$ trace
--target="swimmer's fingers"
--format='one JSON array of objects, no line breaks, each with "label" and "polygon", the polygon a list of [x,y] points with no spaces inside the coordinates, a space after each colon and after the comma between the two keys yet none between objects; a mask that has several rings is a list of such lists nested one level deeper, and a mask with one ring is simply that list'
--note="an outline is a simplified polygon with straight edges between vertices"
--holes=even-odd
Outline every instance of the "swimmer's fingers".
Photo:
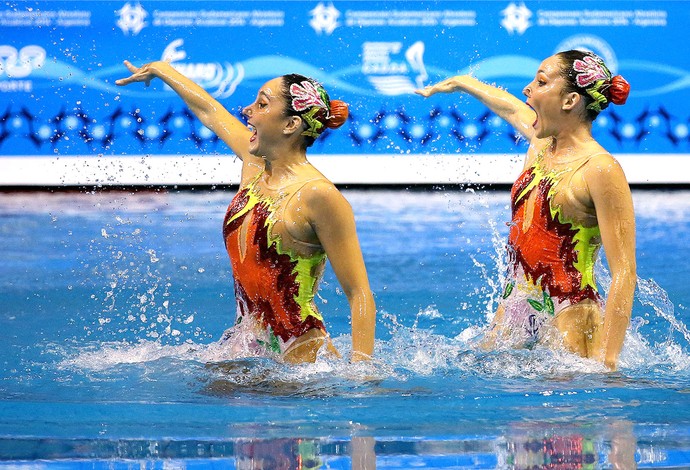
[{"label": "swimmer's fingers", "polygon": [[415,93],[424,97],[428,97],[432,95],[433,94],[432,90],[433,86],[428,86],[422,89],[417,89],[416,88]]},{"label": "swimmer's fingers", "polygon": [[424,97],[429,97],[437,93],[442,92],[443,92],[440,87],[441,83],[438,84],[426,86],[425,88],[415,90],[415,93]]},{"label": "swimmer's fingers", "polygon": [[148,64],[141,67],[137,67],[130,63],[129,61],[125,60],[124,64],[132,74],[131,76],[126,78],[120,79],[115,82],[117,86],[124,86],[136,82],[144,82],[146,86],[149,86],[151,81],[155,76],[151,73],[149,69]]},{"label": "swimmer's fingers", "polygon": [[123,63],[130,72],[134,74],[135,73],[139,71],[139,68],[135,66],[130,62],[128,60],[124,60]]},{"label": "swimmer's fingers", "polygon": [[429,97],[435,94],[440,93],[450,93],[456,91],[456,86],[454,78],[450,78],[433,85],[430,85],[422,89],[415,90],[415,93],[425,97]]}]

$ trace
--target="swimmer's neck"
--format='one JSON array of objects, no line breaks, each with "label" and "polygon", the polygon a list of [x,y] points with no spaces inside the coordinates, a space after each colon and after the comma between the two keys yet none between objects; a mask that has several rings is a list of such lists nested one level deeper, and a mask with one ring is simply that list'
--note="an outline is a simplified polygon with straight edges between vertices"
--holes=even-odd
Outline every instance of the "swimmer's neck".
[{"label": "swimmer's neck", "polygon": [[294,176],[300,173],[300,169],[309,164],[306,157],[306,152],[302,151],[297,151],[282,154],[279,158],[264,158],[264,172],[267,181],[278,183]]},{"label": "swimmer's neck", "polygon": [[571,160],[575,157],[581,156],[588,153],[593,146],[598,146],[598,144],[591,134],[591,126],[582,126],[574,131],[562,132],[558,135],[553,136],[547,152],[547,157],[555,163],[562,160],[566,161]]}]

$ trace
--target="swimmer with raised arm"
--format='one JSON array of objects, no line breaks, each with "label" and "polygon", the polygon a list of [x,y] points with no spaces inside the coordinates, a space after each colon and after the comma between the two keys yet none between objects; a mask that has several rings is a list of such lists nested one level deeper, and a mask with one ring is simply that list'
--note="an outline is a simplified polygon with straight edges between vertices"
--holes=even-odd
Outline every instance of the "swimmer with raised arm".
[{"label": "swimmer with raised arm", "polygon": [[241,186],[228,209],[223,226],[223,234],[233,271],[237,309],[235,325],[224,333],[224,341],[235,354],[278,357],[287,362],[314,362],[323,345],[336,354],[314,300],[327,256],[350,304],[352,331],[352,361],[369,360],[374,352],[375,305],[357,235],[353,213],[350,205],[336,187],[306,159],[307,150],[326,128],[339,128],[348,117],[348,106],[341,101],[331,100],[323,87],[314,80],[295,74],[273,78],[260,88],[256,101],[242,110],[248,121],[248,128],[202,88],[175,70],[168,62],[154,62],[138,68],[125,61],[132,75],[115,83],[123,85],[160,78],[175,91],[203,124],[219,136],[242,161]]},{"label": "swimmer with raised arm", "polygon": [[[621,76],[612,76],[602,59],[592,53],[572,50],[555,54],[542,62],[533,80],[523,89],[526,103],[506,91],[484,83],[468,75],[453,77],[416,92],[425,97],[438,93],[464,92],[478,99],[529,141],[524,170],[513,186],[511,194],[512,212],[508,244],[509,271],[503,296],[486,339],[490,347],[498,342],[527,347],[537,341],[547,342],[555,336],[571,351],[602,362],[610,369],[616,369],[630,318],[636,282],[635,219],[630,188],[620,165],[592,136],[592,122],[609,103],[625,104],[630,87]],[[604,307],[594,278],[594,267],[600,245],[604,248],[611,275],[611,283]]]}]

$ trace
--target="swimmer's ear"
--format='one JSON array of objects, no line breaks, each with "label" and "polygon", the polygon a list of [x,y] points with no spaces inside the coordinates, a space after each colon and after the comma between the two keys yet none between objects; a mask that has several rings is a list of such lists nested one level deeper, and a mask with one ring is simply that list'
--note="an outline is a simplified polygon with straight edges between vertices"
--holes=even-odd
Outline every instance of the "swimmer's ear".
[{"label": "swimmer's ear", "polygon": [[286,124],[282,132],[287,135],[298,131],[301,132],[303,122],[301,117],[297,116],[288,116]]},{"label": "swimmer's ear", "polygon": [[577,107],[583,97],[579,93],[575,92],[571,92],[566,94],[563,98],[562,110],[567,111],[572,110]]}]

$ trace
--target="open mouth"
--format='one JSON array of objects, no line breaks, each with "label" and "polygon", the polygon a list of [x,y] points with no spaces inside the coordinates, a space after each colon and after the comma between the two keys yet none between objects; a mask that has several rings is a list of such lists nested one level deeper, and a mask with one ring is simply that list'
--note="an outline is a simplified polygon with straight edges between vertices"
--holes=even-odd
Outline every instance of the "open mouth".
[{"label": "open mouth", "polygon": [[535,109],[528,103],[526,103],[529,108],[535,113],[535,119],[533,123],[532,122],[532,127],[535,128],[539,120],[538,115]]},{"label": "open mouth", "polygon": [[249,124],[248,123],[248,128],[252,133],[249,140],[250,142],[254,142],[255,141],[257,137],[257,133],[256,129],[253,125]]}]

